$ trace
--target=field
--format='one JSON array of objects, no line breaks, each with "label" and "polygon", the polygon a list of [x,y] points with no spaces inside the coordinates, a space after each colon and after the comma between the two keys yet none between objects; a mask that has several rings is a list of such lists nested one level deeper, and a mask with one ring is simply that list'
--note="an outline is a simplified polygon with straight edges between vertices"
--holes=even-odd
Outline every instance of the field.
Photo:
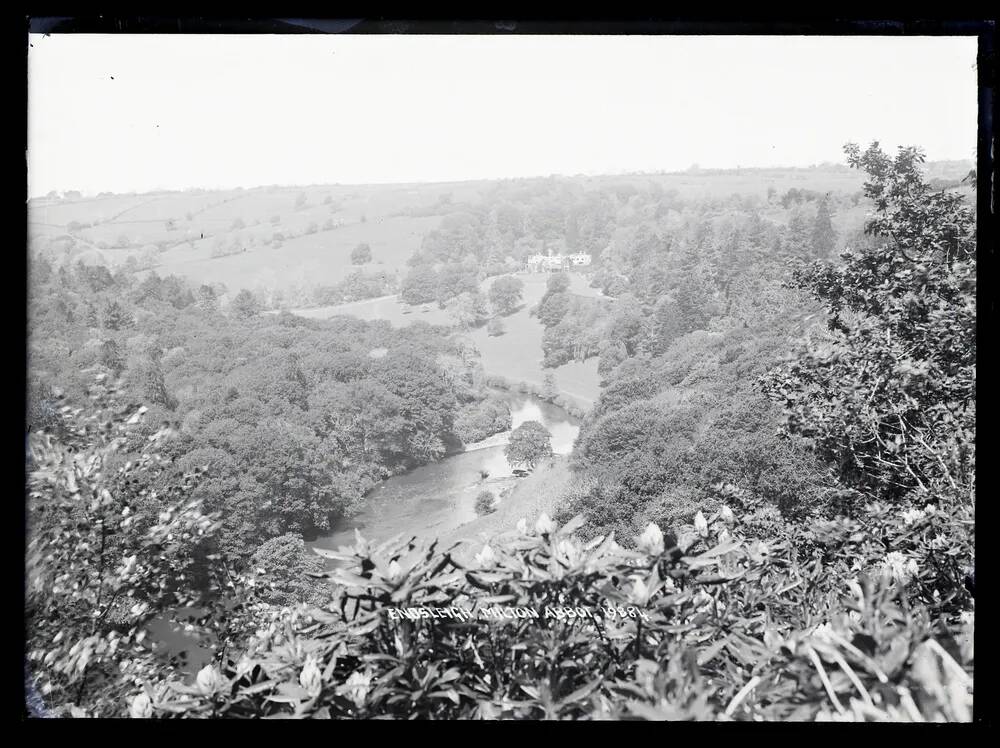
[{"label": "field", "polygon": [[[524,382],[541,387],[546,373],[553,373],[557,389],[585,408],[590,408],[600,392],[600,379],[597,373],[597,358],[591,358],[584,362],[572,362],[553,369],[543,369],[541,365],[543,328],[539,321],[528,314],[545,292],[547,274],[523,274],[518,276],[525,283],[523,303],[517,311],[503,319],[506,330],[502,336],[489,336],[484,326],[470,332],[469,336],[480,353],[482,365],[488,374],[502,377],[512,382]],[[399,301],[395,295],[382,298],[332,306],[298,310],[292,312],[305,317],[321,319],[344,314],[368,320],[383,319],[390,321],[394,326],[401,327],[418,320],[437,325],[453,325],[454,321],[448,310],[440,310],[436,304],[412,307]],[[600,292],[589,287],[586,277],[572,272],[570,291],[579,295],[596,296]],[[481,287],[485,293],[492,281],[487,279]]]},{"label": "field", "polygon": [[[180,274],[197,283],[224,283],[231,289],[264,287],[275,289],[299,285],[335,283],[354,269],[349,260],[350,251],[362,241],[372,246],[374,260],[366,269],[399,272],[424,235],[441,221],[438,215],[410,217],[407,211],[427,209],[436,204],[446,185],[419,186],[394,186],[278,188],[268,187],[220,192],[167,193],[135,196],[114,196],[73,200],[33,200],[29,207],[29,238],[44,241],[62,237],[76,241],[75,259],[118,267],[132,255],[161,275]],[[280,248],[269,245],[277,233],[281,239]],[[466,187],[470,200],[478,195]]]},{"label": "field", "polygon": [[725,198],[733,194],[748,195],[766,195],[768,188],[772,187],[780,194],[794,188],[825,192],[834,191],[852,193],[862,189],[863,176],[847,167],[830,167],[762,169],[708,170],[650,176],[644,178],[660,184],[666,191],[675,190],[684,196]]},{"label": "field", "polygon": [[[306,284],[333,284],[358,268],[350,264],[350,253],[361,241],[370,244],[374,261],[363,268],[367,271],[386,270],[392,273],[404,273],[406,260],[420,245],[423,235],[438,223],[439,217],[413,218],[401,217],[343,225],[338,228],[285,240],[279,248],[258,244],[247,246],[243,252],[219,257],[211,257],[212,245],[209,239],[195,242],[194,247],[183,245],[162,255],[160,263],[155,269],[160,275],[174,274],[182,275],[200,283],[225,283],[229,289],[282,288]],[[240,235],[248,236],[270,234],[273,227],[251,227]],[[295,223],[308,222],[306,218],[295,216]]]},{"label": "field", "polygon": [[[597,372],[597,357],[581,362],[571,362],[553,369],[543,369],[541,365],[543,327],[537,319],[529,316],[529,309],[537,303],[544,293],[546,274],[520,276],[525,283],[524,302],[518,311],[503,319],[506,330],[502,336],[490,337],[483,326],[469,334],[480,353],[483,366],[488,373],[501,376],[509,380],[542,386],[546,373],[552,373],[558,390],[571,398],[584,408],[592,406],[600,391],[600,378]],[[584,276],[571,273],[571,292],[590,297],[600,292],[589,287]]]}]

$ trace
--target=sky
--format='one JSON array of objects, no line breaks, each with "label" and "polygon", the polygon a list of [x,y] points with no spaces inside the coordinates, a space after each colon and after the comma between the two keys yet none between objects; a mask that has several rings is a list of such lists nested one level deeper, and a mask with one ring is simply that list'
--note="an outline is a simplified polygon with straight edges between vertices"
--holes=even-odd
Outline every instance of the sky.
[{"label": "sky", "polygon": [[696,164],[703,168],[798,166],[843,161],[843,143],[923,146],[929,160],[975,159],[977,105],[975,37],[560,36],[274,35],[32,35],[28,52],[28,196],[68,190],[95,193],[271,185],[350,184],[682,170]]}]

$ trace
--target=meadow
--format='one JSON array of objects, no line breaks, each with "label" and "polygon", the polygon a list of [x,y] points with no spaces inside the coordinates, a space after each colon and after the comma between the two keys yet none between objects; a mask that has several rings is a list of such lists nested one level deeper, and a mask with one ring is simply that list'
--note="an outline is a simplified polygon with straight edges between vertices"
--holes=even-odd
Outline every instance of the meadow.
[{"label": "meadow", "polygon": [[[526,383],[540,388],[544,385],[546,374],[552,373],[557,389],[585,409],[590,409],[600,392],[600,378],[597,372],[598,361],[595,357],[582,362],[575,361],[550,369],[542,368],[542,335],[544,329],[538,320],[530,315],[531,308],[538,303],[545,291],[548,274],[518,274],[524,284],[523,302],[516,311],[502,319],[506,332],[498,336],[489,335],[485,325],[469,331],[467,335],[480,354],[480,360],[487,374],[501,377],[513,384]],[[454,320],[449,310],[440,308],[435,304],[410,306],[402,302],[395,295],[333,306],[291,310],[292,314],[315,319],[327,319],[341,314],[365,320],[385,319],[398,328],[419,321],[434,325],[453,325]],[[579,273],[571,273],[570,292],[582,296],[599,296],[601,292],[588,286],[588,277]],[[487,279],[480,286],[485,294],[493,279]]]}]

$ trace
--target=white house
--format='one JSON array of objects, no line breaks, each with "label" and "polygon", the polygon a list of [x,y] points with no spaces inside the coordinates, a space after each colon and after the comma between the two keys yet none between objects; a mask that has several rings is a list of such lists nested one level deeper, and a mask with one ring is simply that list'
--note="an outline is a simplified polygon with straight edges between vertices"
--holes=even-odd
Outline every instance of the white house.
[{"label": "white house", "polygon": [[561,255],[546,255],[536,254],[529,257],[526,262],[527,270],[537,272],[549,270],[557,270],[563,268],[565,264],[565,258]]},{"label": "white house", "polygon": [[531,272],[536,272],[558,270],[564,269],[570,265],[589,265],[592,257],[588,254],[578,253],[567,255],[560,254],[552,255],[548,255],[536,254],[529,257],[526,261],[526,269]]}]

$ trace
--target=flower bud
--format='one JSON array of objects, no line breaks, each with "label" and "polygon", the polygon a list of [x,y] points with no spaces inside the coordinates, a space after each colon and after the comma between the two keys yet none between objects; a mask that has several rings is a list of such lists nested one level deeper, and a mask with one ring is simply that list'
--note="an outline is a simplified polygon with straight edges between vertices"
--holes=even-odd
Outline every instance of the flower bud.
[{"label": "flower bud", "polygon": [[659,555],[663,553],[664,549],[664,537],[662,532],[658,526],[651,521],[646,527],[642,534],[637,541],[637,545],[639,549],[651,555]]},{"label": "flower bud", "polygon": [[483,547],[481,552],[475,555],[475,560],[480,568],[492,568],[496,562],[496,556],[490,546],[488,544]]},{"label": "flower bud", "polygon": [[148,695],[144,692],[139,692],[132,700],[129,707],[129,714],[131,718],[142,719],[147,719],[151,717],[153,712],[152,704]]},{"label": "flower bud", "polygon": [[339,693],[348,695],[359,709],[363,706],[370,687],[371,677],[360,672],[356,671],[350,676],[342,687],[338,688]]},{"label": "flower bud", "polygon": [[393,582],[397,581],[402,575],[402,569],[397,561],[394,560],[389,564],[387,572],[388,576],[388,581]]},{"label": "flower bud", "polygon": [[629,598],[632,603],[640,605],[644,604],[649,600],[650,592],[646,584],[641,579],[637,579],[633,583]]},{"label": "flower bud", "polygon": [[315,698],[319,694],[322,687],[322,677],[314,656],[309,656],[299,676],[299,683],[304,688],[311,698]]},{"label": "flower bud", "polygon": [[695,530],[701,537],[707,537],[708,533],[708,523],[702,512],[699,510],[696,514],[693,521]]},{"label": "flower bud", "polygon": [[544,535],[552,533],[556,528],[556,524],[544,511],[538,518],[535,525],[535,529],[539,534]]},{"label": "flower bud", "polygon": [[199,671],[196,677],[196,683],[199,690],[204,696],[209,696],[215,693],[221,683],[221,678],[215,667],[211,665],[207,665]]}]

